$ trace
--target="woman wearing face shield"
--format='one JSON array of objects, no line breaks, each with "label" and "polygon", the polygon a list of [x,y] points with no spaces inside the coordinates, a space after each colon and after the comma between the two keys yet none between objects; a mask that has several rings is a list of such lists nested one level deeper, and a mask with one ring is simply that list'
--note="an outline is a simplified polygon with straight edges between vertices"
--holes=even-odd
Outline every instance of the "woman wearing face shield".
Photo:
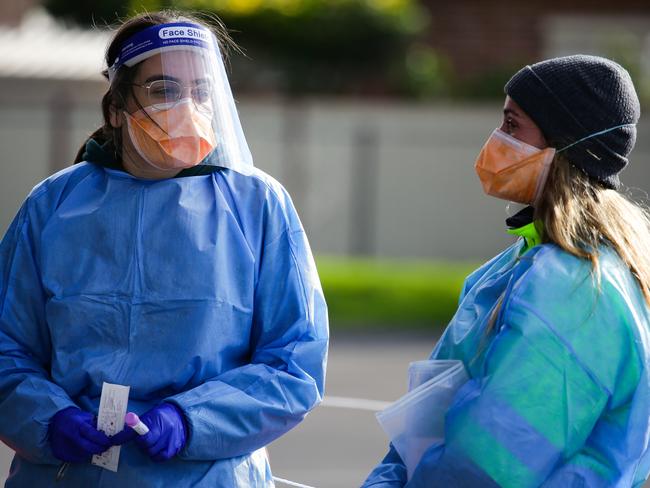
[{"label": "woman wearing face shield", "polygon": [[368,488],[407,487],[640,487],[650,471],[649,441],[650,437],[650,224],[647,212],[619,193],[619,173],[628,163],[628,156],[634,146],[640,107],[629,73],[616,63],[600,57],[577,55],[543,61],[518,71],[507,84],[502,126],[493,132],[478,156],[475,167],[485,192],[494,197],[530,205],[506,221],[511,233],[521,237],[515,243],[467,277],[456,313],[432,353],[431,359],[461,359],[470,379],[456,393],[444,417],[444,440],[429,446],[409,474],[395,446],[373,471],[363,485]]},{"label": "woman wearing face shield", "polygon": [[[306,236],[288,194],[275,180],[254,167],[234,105],[220,53],[222,42],[201,22],[165,12],[139,16],[126,22],[116,33],[106,54],[110,86],[102,102],[104,125],[81,147],[77,163],[38,184],[27,198],[0,245],[0,439],[17,451],[6,486],[84,486],[214,486],[233,487],[274,486],[264,446],[294,427],[322,398],[328,337],[327,310]],[[98,430],[95,422],[103,382],[130,386],[128,410],[137,413],[150,432],[141,436],[128,427],[111,438]],[[114,445],[122,445],[117,473],[90,464],[91,457]]]}]

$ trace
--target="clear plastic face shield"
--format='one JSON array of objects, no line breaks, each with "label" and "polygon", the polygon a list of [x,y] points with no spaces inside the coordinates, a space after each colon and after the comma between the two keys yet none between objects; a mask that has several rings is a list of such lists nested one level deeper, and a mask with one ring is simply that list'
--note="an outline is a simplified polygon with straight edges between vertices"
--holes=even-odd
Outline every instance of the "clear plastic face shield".
[{"label": "clear plastic face shield", "polygon": [[116,83],[118,71],[124,67],[136,68],[131,85],[136,110],[126,110],[124,115],[130,140],[140,157],[158,169],[182,169],[202,164],[226,167],[242,173],[249,173],[253,165],[252,157],[243,133],[216,38],[212,32],[200,25],[188,22],[177,22],[147,28],[128,39],[123,45],[119,56],[109,70],[109,82]]}]

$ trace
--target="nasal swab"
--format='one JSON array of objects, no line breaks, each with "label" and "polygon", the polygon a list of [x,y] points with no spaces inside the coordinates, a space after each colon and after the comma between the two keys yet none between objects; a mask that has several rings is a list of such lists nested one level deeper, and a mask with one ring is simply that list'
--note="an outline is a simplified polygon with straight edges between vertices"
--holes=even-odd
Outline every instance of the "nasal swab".
[{"label": "nasal swab", "polygon": [[138,415],[132,412],[128,412],[125,417],[126,425],[135,430],[137,434],[141,435],[145,435],[149,432],[149,428],[139,419]]}]

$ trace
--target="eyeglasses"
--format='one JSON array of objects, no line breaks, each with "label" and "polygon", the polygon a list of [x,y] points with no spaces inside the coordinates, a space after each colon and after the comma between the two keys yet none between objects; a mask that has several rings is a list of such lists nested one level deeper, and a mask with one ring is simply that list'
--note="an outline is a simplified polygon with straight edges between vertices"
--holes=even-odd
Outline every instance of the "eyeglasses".
[{"label": "eyeglasses", "polygon": [[182,98],[186,88],[188,88],[191,96],[198,110],[206,112],[213,111],[210,104],[211,96],[211,83],[209,79],[202,80],[198,83],[194,85],[185,85],[173,80],[160,79],[143,84],[130,83],[130,85],[146,89],[147,105],[159,110],[163,110],[171,108],[177,104]]}]

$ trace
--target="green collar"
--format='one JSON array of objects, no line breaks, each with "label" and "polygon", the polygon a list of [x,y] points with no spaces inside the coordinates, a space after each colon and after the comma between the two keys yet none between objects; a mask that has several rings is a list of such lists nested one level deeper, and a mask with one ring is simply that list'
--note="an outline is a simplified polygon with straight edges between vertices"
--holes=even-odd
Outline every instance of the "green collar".
[{"label": "green collar", "polygon": [[521,227],[506,230],[508,234],[518,236],[524,238],[525,245],[521,252],[522,255],[529,250],[542,242],[543,230],[543,225],[540,220],[536,220]]},{"label": "green collar", "polygon": [[102,144],[92,138],[87,141],[82,159],[84,161],[92,162],[108,168],[122,170],[122,165],[117,160],[114,148],[111,142],[106,142]]}]

